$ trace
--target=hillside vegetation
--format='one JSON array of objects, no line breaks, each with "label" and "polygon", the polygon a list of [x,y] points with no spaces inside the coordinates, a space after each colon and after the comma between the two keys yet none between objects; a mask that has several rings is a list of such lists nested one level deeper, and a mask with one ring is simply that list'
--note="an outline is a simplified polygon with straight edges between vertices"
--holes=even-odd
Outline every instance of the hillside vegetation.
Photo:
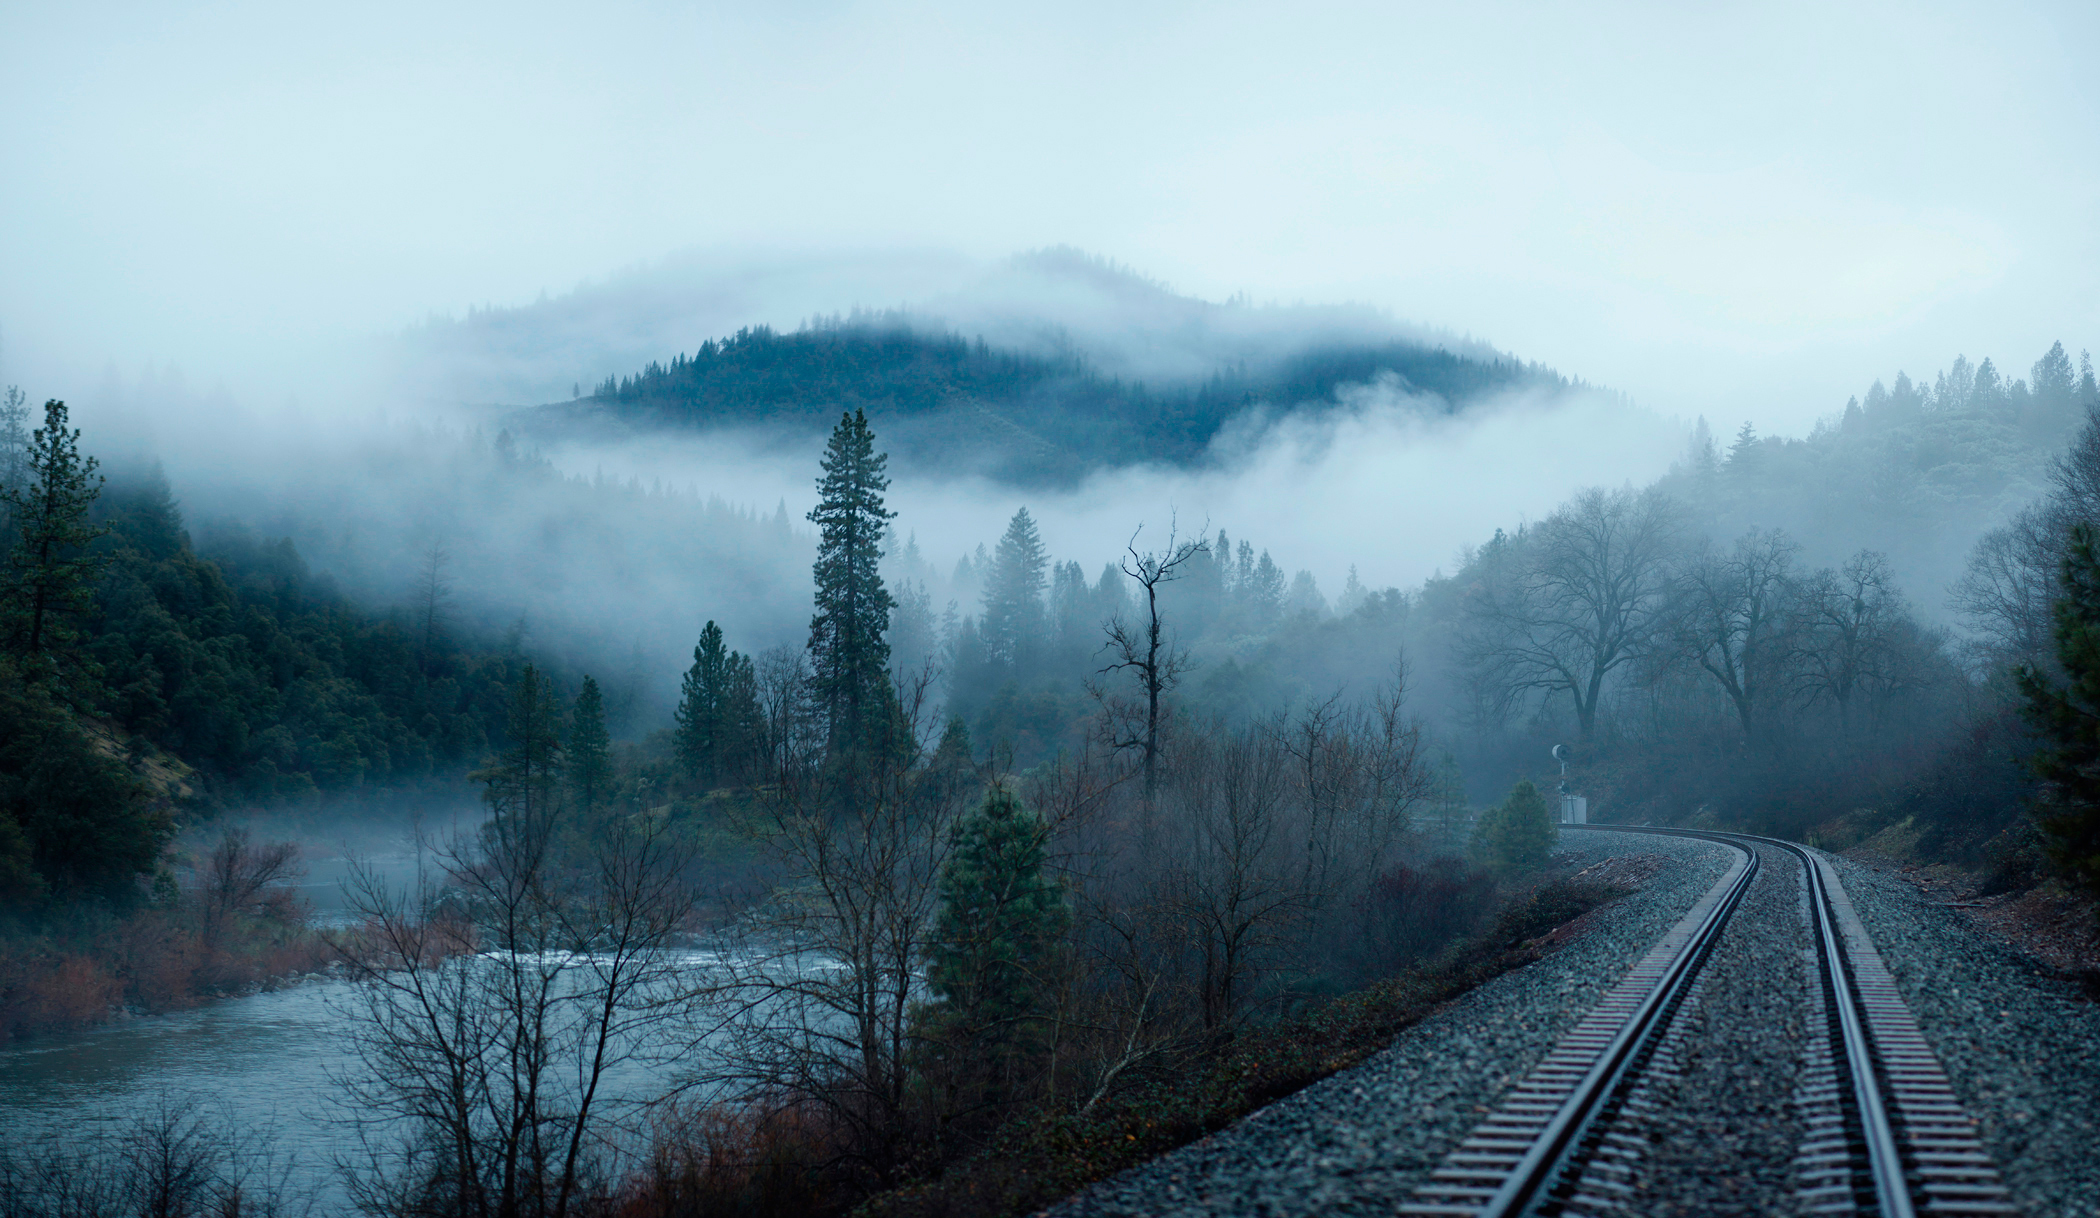
[{"label": "hillside vegetation", "polygon": [[1334,403],[1338,388],[1383,380],[1399,393],[1420,396],[1431,410],[1448,411],[1489,395],[1519,389],[1558,391],[1569,381],[1539,365],[1455,354],[1439,347],[1400,342],[1310,347],[1265,367],[1223,367],[1201,382],[1152,384],[1106,376],[1078,353],[1044,357],[914,328],[902,315],[856,314],[786,333],[751,327],[630,375],[607,378],[587,397],[517,413],[507,423],[543,441],[588,436],[601,429],[737,429],[798,435],[822,434],[842,411],[863,410],[884,421],[886,445],[904,467],[976,470],[1021,485],[1069,483],[1090,469],[1142,463],[1194,464],[1233,417],[1260,408]]}]

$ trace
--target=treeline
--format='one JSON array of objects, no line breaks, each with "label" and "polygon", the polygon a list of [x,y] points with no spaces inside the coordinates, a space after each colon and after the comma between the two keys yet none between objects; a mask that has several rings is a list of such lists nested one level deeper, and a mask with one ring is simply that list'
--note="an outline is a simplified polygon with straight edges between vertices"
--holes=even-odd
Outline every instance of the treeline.
[{"label": "treeline", "polygon": [[[1134,575],[1145,534],[1121,560],[1109,562],[1092,578],[1077,562],[1057,560],[1047,552],[1031,514],[1023,506],[994,546],[963,557],[948,577],[936,572],[910,540],[892,546],[886,562],[897,592],[891,638],[903,671],[933,667],[950,712],[963,718],[977,737],[1024,767],[1077,744],[1098,700],[1089,691],[1109,661],[1106,625],[1144,607],[1143,580]],[[1172,577],[1152,589],[1176,657],[1169,685],[1179,705],[1242,722],[1280,705],[1325,697],[1343,686],[1362,687],[1367,672],[1384,673],[1408,651],[1419,598],[1394,589],[1370,590],[1352,574],[1331,603],[1309,571],[1289,573],[1270,553],[1222,529],[1194,538],[1159,538],[1170,552],[1189,544]],[[1435,690],[1441,677],[1417,663],[1408,674],[1415,688]],[[957,594],[947,605],[936,606],[934,588]]]},{"label": "treeline", "polygon": [[355,607],[307,570],[291,543],[227,539],[217,561],[196,554],[165,481],[156,470],[132,470],[106,486],[94,458],[81,455],[63,403],[47,403],[41,428],[31,428],[19,390],[10,392],[0,430],[9,559],[0,593],[0,700],[7,716],[0,762],[0,900],[16,911],[90,896],[125,906],[142,900],[178,816],[194,818],[235,801],[278,802],[369,788],[456,784],[465,769],[502,744],[504,704],[519,658],[499,648],[476,649],[449,630],[437,585],[421,614],[376,615]]},{"label": "treeline", "polygon": [[2092,402],[2100,399],[2089,356],[2075,363],[2059,342],[2034,362],[2025,378],[2009,379],[1987,359],[1976,365],[1959,356],[1929,384],[1898,374],[1889,388],[1878,381],[1803,438],[1761,437],[1746,425],[1730,437],[1714,438],[1701,420],[1686,456],[1660,485],[1699,514],[1701,528],[1730,538],[1753,527],[1780,528],[1818,550],[1814,561],[1834,564],[1861,547],[1884,553],[1921,598],[1928,616],[1943,621],[1942,596],[1963,575],[1968,547],[1990,522],[2002,521],[2047,492],[2050,461],[2071,441]]},{"label": "treeline", "polygon": [[[1578,784],[1601,817],[1680,822],[1695,818],[1844,845],[1907,824],[1888,844],[1934,857],[2006,857],[2014,875],[2032,860],[2025,813],[2037,790],[2027,760],[2035,751],[2010,680],[2017,664],[2053,664],[2052,615],[2069,526],[2100,506],[2090,419],[2100,385],[2056,343],[2017,381],[1961,358],[1926,386],[1899,375],[1799,441],[1757,437],[1747,426],[1723,449],[1701,425],[1684,460],[1647,492],[1586,492],[1539,522],[1500,533],[1419,590],[1368,590],[1354,576],[1331,603],[1311,576],[1222,531],[1202,537],[1159,596],[1177,653],[1171,698],[1182,710],[1244,721],[1270,707],[1319,698],[1403,654],[1454,787],[1463,773],[1477,803],[1524,777],[1547,778],[1552,743],[1575,746]],[[1105,664],[1103,622],[1132,611],[1136,582],[1114,563],[1097,576],[1047,555],[1024,508],[995,546],[964,557],[951,577],[934,570],[908,541],[892,547],[898,652],[942,672],[950,705],[982,742],[1026,763],[1081,743]],[[1965,567],[1959,539],[2038,496],[2009,526],[1985,537]],[[2053,469],[2051,459],[2083,424],[2087,429]],[[931,588],[950,589],[956,602],[937,608]],[[1939,625],[1952,613],[1968,627],[1960,636]]]},{"label": "treeline", "polygon": [[997,449],[993,472],[1022,483],[1066,482],[1093,468],[1151,462],[1185,464],[1198,460],[1227,421],[1253,407],[1333,402],[1337,388],[1389,376],[1401,391],[1441,398],[1448,408],[1506,389],[1568,389],[1570,383],[1547,368],[1505,359],[1482,360],[1410,343],[1313,348],[1271,367],[1221,369],[1199,384],[1154,386],[1103,376],[1075,354],[1055,359],[996,349],[951,333],[927,333],[902,314],[859,313],[824,319],[790,334],[754,327],[597,385],[589,401],[631,422],[699,428],[748,427],[814,429],[841,408],[874,413],[885,419],[887,446],[909,464],[952,463],[975,450]]}]

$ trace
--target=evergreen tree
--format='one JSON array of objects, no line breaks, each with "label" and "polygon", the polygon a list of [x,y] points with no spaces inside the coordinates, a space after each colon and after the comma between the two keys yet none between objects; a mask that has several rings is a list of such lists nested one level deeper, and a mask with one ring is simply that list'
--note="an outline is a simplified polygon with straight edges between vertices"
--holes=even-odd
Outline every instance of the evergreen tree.
[{"label": "evergreen tree", "polygon": [[2082,521],[2073,527],[2060,573],[2062,597],[2054,605],[2056,654],[2068,684],[2061,688],[2035,667],[2022,665],[2016,672],[2029,718],[2045,742],[2032,761],[2035,770],[2047,785],[2036,814],[2051,858],[2071,878],[2089,891],[2100,895],[2100,562],[2093,525]]},{"label": "evergreen tree", "polygon": [[990,575],[986,583],[981,634],[989,662],[1010,668],[1023,662],[1041,636],[1043,625],[1043,598],[1048,560],[1036,526],[1025,506],[1017,510],[995,551]]},{"label": "evergreen tree", "polygon": [[1517,783],[1504,804],[1484,812],[1476,826],[1473,843],[1474,852],[1483,864],[1502,874],[1519,874],[1542,868],[1549,859],[1557,837],[1557,827],[1544,798],[1529,779]]},{"label": "evergreen tree", "polygon": [[[1009,1055],[1027,1042],[1029,1017],[1040,1014],[1070,916],[1062,889],[1046,871],[1046,829],[1041,819],[1002,784],[987,792],[981,805],[955,827],[951,850],[938,875],[939,906],[927,977],[929,988],[945,1002],[950,1034],[973,1041],[990,1057]],[[967,737],[958,721],[950,724],[941,752],[948,756],[951,737],[966,751]]]},{"label": "evergreen tree", "polygon": [[676,752],[688,776],[708,789],[715,786],[722,770],[724,728],[732,666],[720,627],[712,619],[706,623],[693,653],[694,661],[683,679],[680,704],[674,713]]},{"label": "evergreen tree", "polygon": [[1899,423],[1914,420],[1922,414],[1925,404],[1926,393],[1900,370],[1889,393],[1887,404],[1889,414],[1892,420]]},{"label": "evergreen tree", "polygon": [[21,679],[10,656],[0,656],[0,913],[33,908],[40,898],[98,897],[121,907],[139,897],[138,877],[152,873],[173,828],[166,800],[157,799],[117,756],[111,756],[44,687]]},{"label": "evergreen tree", "polygon": [[612,780],[610,740],[606,725],[601,691],[593,677],[586,676],[573,706],[567,764],[570,788],[578,810],[588,817],[609,798]]},{"label": "evergreen tree", "polygon": [[807,518],[819,527],[819,549],[814,571],[816,589],[810,641],[813,692],[827,726],[830,750],[835,754],[867,747],[879,727],[886,727],[893,698],[888,671],[889,647],[886,638],[893,601],[880,575],[881,541],[888,521],[896,515],[884,507],[886,455],[874,452],[874,440],[862,411],[844,415],[830,437],[819,483],[820,501]]},{"label": "evergreen tree", "polygon": [[[9,386],[0,398],[0,490],[21,489],[27,484],[30,435],[28,424],[29,412],[25,396],[18,386]],[[0,510],[0,522],[7,520],[7,514]]]},{"label": "evergreen tree", "polygon": [[1286,578],[1267,550],[1263,550],[1250,574],[1243,569],[1243,577],[1246,581],[1243,596],[1251,622],[1256,628],[1264,631],[1273,629],[1283,611],[1286,588]]},{"label": "evergreen tree", "polygon": [[2030,369],[2031,389],[2036,399],[2047,408],[2062,408],[2072,403],[2076,386],[2076,375],[2071,359],[2058,340]]},{"label": "evergreen tree", "polygon": [[1931,394],[1931,403],[1934,409],[1943,413],[1958,411],[1969,405],[1976,378],[1976,371],[1963,354],[1957,356],[1949,368],[1937,375]]},{"label": "evergreen tree", "polygon": [[1967,404],[1978,411],[2001,407],[2005,404],[2007,389],[1992,360],[1988,356],[1975,368]]},{"label": "evergreen tree", "polygon": [[718,739],[717,753],[719,772],[725,781],[746,782],[757,759],[757,751],[763,736],[763,724],[753,659],[743,653],[731,651],[728,658],[727,682],[721,705],[721,729]]},{"label": "evergreen tree", "polygon": [[26,676],[46,676],[57,670],[59,658],[77,638],[71,622],[91,609],[93,588],[108,559],[87,547],[110,530],[88,525],[88,513],[103,485],[94,457],[81,458],[76,447],[80,431],[67,429],[68,414],[64,403],[53,399],[45,404],[45,426],[33,432],[28,452],[26,485],[1,490],[17,538],[5,574],[5,634],[12,650],[25,659]]},{"label": "evergreen tree", "polygon": [[1357,567],[1352,563],[1348,570],[1343,590],[1336,602],[1335,609],[1337,615],[1345,617],[1354,613],[1370,599],[1370,592],[1361,581]]},{"label": "evergreen tree", "polygon": [[1694,477],[1702,479],[1711,478],[1720,468],[1716,445],[1708,422],[1702,414],[1696,421],[1688,447],[1688,466]]},{"label": "evergreen tree", "polygon": [[1290,589],[1285,598],[1285,608],[1287,613],[1293,616],[1308,614],[1318,617],[1324,616],[1327,610],[1327,601],[1318,588],[1316,578],[1308,571],[1300,570],[1292,578]]},{"label": "evergreen tree", "polygon": [[1752,424],[1745,420],[1731,446],[1725,467],[1733,474],[1742,474],[1754,471],[1759,441]]},{"label": "evergreen tree", "polygon": [[560,782],[564,768],[564,753],[559,730],[560,708],[549,678],[530,663],[525,664],[512,690],[506,723],[507,746],[473,777],[485,784],[484,797],[498,820],[507,819],[522,825],[534,825],[550,821],[560,809]]},{"label": "evergreen tree", "polygon": [[1082,567],[1076,562],[1069,561],[1053,566],[1050,599],[1050,629],[1047,633],[1056,638],[1058,654],[1063,657],[1084,657],[1093,645],[1093,635],[1096,625],[1091,611],[1092,593]]},{"label": "evergreen tree", "polygon": [[726,648],[720,626],[709,620],[694,651],[694,663],[685,676],[675,718],[674,750],[686,774],[705,789],[744,780],[754,745],[759,737],[760,716],[754,665],[750,657]]}]

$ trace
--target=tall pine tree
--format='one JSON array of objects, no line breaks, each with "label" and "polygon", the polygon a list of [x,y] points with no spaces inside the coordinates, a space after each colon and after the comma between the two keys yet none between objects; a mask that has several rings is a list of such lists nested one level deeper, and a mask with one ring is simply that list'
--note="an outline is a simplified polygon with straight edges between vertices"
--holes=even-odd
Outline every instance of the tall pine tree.
[{"label": "tall pine tree", "polygon": [[525,664],[513,689],[506,724],[507,745],[503,751],[473,777],[485,784],[484,797],[497,820],[508,819],[518,825],[535,826],[550,823],[561,807],[560,781],[564,770],[564,753],[559,730],[560,708],[549,679],[533,665]]},{"label": "tall pine tree", "polygon": [[988,661],[1009,668],[1025,661],[1043,632],[1043,597],[1048,560],[1038,530],[1026,507],[1017,510],[995,551],[991,573],[986,583],[981,634]]},{"label": "tall pine tree", "polygon": [[45,404],[45,426],[32,433],[26,460],[27,483],[0,489],[16,536],[0,590],[4,597],[4,627],[10,649],[23,657],[26,676],[48,676],[57,670],[76,638],[72,623],[90,609],[94,585],[109,559],[89,551],[90,544],[110,531],[87,524],[88,511],[103,487],[94,457],[81,458],[77,446],[80,431],[67,429],[68,413],[63,401],[51,400]]},{"label": "tall pine tree", "polygon": [[719,776],[723,719],[731,667],[722,632],[715,621],[707,621],[693,654],[694,660],[683,680],[680,703],[674,714],[676,724],[675,741],[677,754],[688,775],[704,788],[712,788]]},{"label": "tall pine tree", "polygon": [[874,452],[874,439],[862,411],[844,415],[830,437],[819,483],[820,501],[807,517],[819,527],[819,548],[814,570],[816,593],[809,648],[814,693],[826,721],[831,753],[860,751],[875,742],[877,729],[886,727],[893,699],[888,672],[889,649],[886,637],[893,600],[885,588],[879,569],[883,534],[894,514],[884,506],[886,455]]},{"label": "tall pine tree", "polygon": [[577,808],[588,818],[607,800],[611,792],[612,774],[609,734],[606,727],[602,694],[593,677],[586,676],[573,706],[567,758],[568,782]]}]

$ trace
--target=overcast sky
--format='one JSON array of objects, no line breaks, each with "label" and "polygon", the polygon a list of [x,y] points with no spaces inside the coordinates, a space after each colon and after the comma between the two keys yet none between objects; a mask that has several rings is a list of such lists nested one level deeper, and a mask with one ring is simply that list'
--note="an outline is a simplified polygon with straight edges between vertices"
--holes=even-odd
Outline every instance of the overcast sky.
[{"label": "overcast sky", "polygon": [[2052,339],[2099,347],[2100,5],[1254,4],[929,7],[843,4],[179,4],[7,4],[0,15],[0,373],[41,398],[152,360],[255,397],[292,389],[293,369],[334,345],[478,303],[514,304],[694,247],[752,258],[902,247],[990,259],[1069,242],[1207,298],[1368,302],[1628,391],[1650,408],[1797,431],[1876,377],[1989,355],[2020,375]]}]

